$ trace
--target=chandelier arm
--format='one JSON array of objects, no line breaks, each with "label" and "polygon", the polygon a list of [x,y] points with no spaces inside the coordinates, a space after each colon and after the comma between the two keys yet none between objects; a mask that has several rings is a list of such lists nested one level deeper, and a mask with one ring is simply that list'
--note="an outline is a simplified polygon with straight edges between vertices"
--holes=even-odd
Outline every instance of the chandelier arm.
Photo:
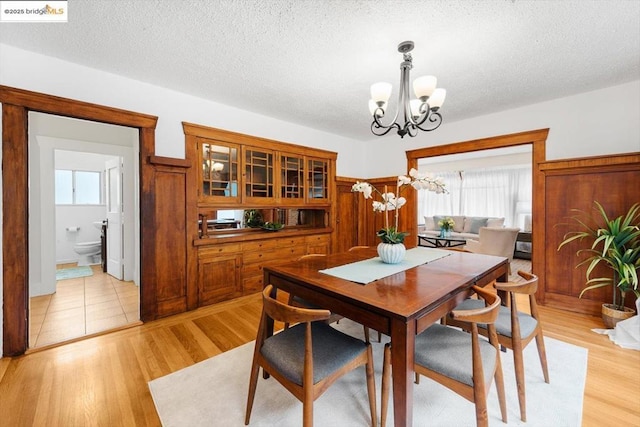
[{"label": "chandelier arm", "polygon": [[[384,125],[381,121],[380,123],[379,117],[384,117],[384,111],[382,108],[378,107],[374,112],[373,117],[374,122],[377,128],[380,128],[391,129],[398,126],[396,122],[396,120],[398,115],[398,111],[396,111],[396,113],[394,117],[391,122],[387,125]],[[382,111],[382,115],[378,116],[378,111]]]},{"label": "chandelier arm", "polygon": [[[408,134],[410,137],[414,137],[417,136],[418,133],[417,128],[415,125],[407,123],[405,126],[406,133],[404,134]],[[413,133],[412,131],[413,129]]]},{"label": "chandelier arm", "polygon": [[[374,120],[371,125],[371,130],[374,135],[379,136],[383,136],[390,132],[391,130],[395,128],[400,129],[399,125],[396,123],[394,123],[388,126],[381,126],[377,124],[375,120]],[[381,131],[377,132],[376,129],[381,129]]]},{"label": "chandelier arm", "polygon": [[436,129],[440,126],[442,122],[442,118],[439,112],[433,112],[433,110],[429,116],[429,122],[434,124],[428,128],[424,128],[420,126],[425,121],[423,120],[420,124],[420,125],[413,125],[417,128],[423,131],[432,131]]},{"label": "chandelier arm", "polygon": [[417,120],[414,120],[412,116],[410,119],[410,123],[418,127],[424,123],[430,115],[430,113],[431,109],[429,105],[426,101],[421,105],[420,110],[421,115],[420,116],[419,115]]}]

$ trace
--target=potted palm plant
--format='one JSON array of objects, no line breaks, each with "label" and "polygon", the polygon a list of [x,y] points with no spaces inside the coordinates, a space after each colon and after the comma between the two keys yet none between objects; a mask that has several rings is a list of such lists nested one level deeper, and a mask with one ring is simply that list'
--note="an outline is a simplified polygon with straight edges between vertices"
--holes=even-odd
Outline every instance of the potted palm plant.
[{"label": "potted palm plant", "polygon": [[[628,292],[633,292],[636,298],[640,297],[640,292],[638,288],[638,271],[640,267],[640,203],[633,204],[625,214],[615,218],[609,218],[605,210],[599,202],[595,201],[594,215],[588,216],[581,212],[571,218],[581,229],[566,233],[557,250],[572,241],[587,239],[591,241],[591,248],[577,250],[576,255],[589,254],[576,267],[583,265],[588,265],[586,272],[586,285],[580,294],[580,298],[586,291],[608,286],[613,286],[612,299],[611,304],[603,304],[602,310],[604,324],[609,328],[613,328],[618,321],[633,316],[634,310],[625,307],[625,298]],[[600,277],[592,277],[598,265],[605,265],[613,271],[611,275]]]}]

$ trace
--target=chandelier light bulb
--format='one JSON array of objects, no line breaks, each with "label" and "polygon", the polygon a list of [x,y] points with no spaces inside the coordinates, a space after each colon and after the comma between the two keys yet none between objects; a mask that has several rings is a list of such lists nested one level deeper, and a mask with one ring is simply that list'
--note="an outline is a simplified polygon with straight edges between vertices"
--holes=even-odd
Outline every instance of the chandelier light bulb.
[{"label": "chandelier light bulb", "polygon": [[423,77],[416,78],[413,83],[413,86],[416,97],[419,98],[430,97],[436,88],[437,82],[437,78],[434,76],[421,76]]},{"label": "chandelier light bulb", "polygon": [[389,83],[383,82],[379,82],[371,85],[371,97],[373,101],[379,105],[380,102],[385,103],[387,102],[391,94],[392,89],[392,85]]},{"label": "chandelier light bulb", "polygon": [[430,107],[435,110],[439,109],[443,104],[445,100],[446,94],[446,89],[440,88],[436,89],[435,89],[428,102],[429,102]]}]

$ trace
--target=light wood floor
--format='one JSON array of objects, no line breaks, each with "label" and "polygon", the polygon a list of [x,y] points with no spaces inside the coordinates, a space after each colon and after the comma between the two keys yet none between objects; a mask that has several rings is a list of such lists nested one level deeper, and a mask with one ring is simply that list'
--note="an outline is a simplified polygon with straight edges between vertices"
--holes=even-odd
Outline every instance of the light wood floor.
[{"label": "light wood floor", "polygon": [[[139,289],[132,281],[120,281],[103,272],[100,265],[92,265],[93,276],[61,280],[56,282],[56,292],[51,295],[44,295],[30,298],[29,325],[29,348],[38,348],[121,327],[128,324],[139,322]],[[60,264],[58,268],[76,268],[76,264]]]},{"label": "light wood floor", "polygon": [[[21,357],[0,359],[0,426],[133,426],[159,426],[159,421],[148,389],[147,382],[238,346],[255,338],[261,307],[259,293],[105,335],[29,354]],[[589,353],[583,417],[583,426],[640,426],[640,401],[638,395],[640,380],[640,352],[622,349],[611,343],[608,337],[591,332],[591,328],[602,327],[600,318],[541,307],[545,335],[588,348]],[[212,394],[212,399],[225,397]]]}]

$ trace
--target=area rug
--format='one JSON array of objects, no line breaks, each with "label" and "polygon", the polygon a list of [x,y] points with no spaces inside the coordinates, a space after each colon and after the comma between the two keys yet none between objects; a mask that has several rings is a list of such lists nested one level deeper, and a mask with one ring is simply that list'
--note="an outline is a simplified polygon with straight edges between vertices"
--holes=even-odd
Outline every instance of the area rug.
[{"label": "area rug", "polygon": [[62,269],[56,269],[56,280],[61,280],[77,278],[91,276],[93,275],[93,270],[88,266],[83,266],[79,267],[70,268]]},{"label": "area rug", "polygon": [[[209,426],[244,427],[244,417],[254,342],[242,346],[150,382],[149,386],[155,405],[163,426]],[[550,379],[550,384],[545,384],[534,342],[525,348],[527,411],[527,424],[520,421],[512,353],[502,353],[509,424],[502,423],[494,385],[488,398],[489,423],[494,426],[565,427],[580,426],[587,365],[587,349],[545,337]],[[314,424],[324,427],[370,426],[364,367],[360,367],[339,380],[314,403]],[[426,378],[421,378],[420,385],[414,385],[414,426],[476,426],[473,404]],[[265,380],[260,377],[258,384],[250,425],[254,427],[277,426],[300,426],[302,419],[302,404],[272,378]],[[380,410],[380,385],[383,344],[374,341],[378,414]],[[336,327],[353,335],[362,335],[362,327],[344,318]],[[393,410],[391,406],[387,425],[393,425]]]}]

